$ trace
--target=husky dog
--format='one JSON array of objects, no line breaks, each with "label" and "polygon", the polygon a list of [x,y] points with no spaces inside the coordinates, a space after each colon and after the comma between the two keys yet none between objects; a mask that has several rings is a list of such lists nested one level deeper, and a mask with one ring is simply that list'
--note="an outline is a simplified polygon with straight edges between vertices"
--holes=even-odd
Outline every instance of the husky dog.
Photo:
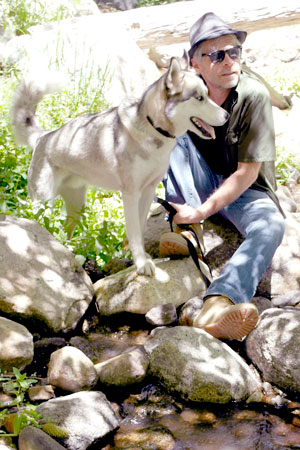
[{"label": "husky dog", "polygon": [[145,252],[143,235],[147,217],[157,184],[161,181],[168,167],[170,153],[176,143],[176,138],[190,130],[205,138],[215,138],[213,126],[222,126],[228,118],[228,113],[208,98],[208,90],[201,78],[189,70],[187,58],[171,58],[169,69],[145,91],[140,99],[126,99],[118,106],[101,113],[81,115],[54,131],[46,131],[40,127],[35,114],[37,105],[44,95],[51,90],[51,85],[40,87],[32,81],[23,81],[16,92],[12,108],[12,123],[16,137],[20,143],[28,145],[34,149],[28,175],[28,192],[32,199],[46,201],[60,194],[64,199],[67,213],[66,228],[70,237],[85,203],[87,187],[91,185],[122,192],[127,235],[134,262],[138,273],[150,276],[154,274],[155,268],[153,261]]}]

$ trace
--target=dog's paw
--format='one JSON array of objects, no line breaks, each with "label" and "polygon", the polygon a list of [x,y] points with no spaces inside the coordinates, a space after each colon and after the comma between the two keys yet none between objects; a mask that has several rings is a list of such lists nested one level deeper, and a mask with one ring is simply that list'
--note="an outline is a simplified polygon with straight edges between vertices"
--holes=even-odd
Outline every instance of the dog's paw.
[{"label": "dog's paw", "polygon": [[144,263],[138,264],[136,264],[136,270],[139,275],[153,276],[155,273],[155,265],[152,259],[148,259],[143,262]]}]

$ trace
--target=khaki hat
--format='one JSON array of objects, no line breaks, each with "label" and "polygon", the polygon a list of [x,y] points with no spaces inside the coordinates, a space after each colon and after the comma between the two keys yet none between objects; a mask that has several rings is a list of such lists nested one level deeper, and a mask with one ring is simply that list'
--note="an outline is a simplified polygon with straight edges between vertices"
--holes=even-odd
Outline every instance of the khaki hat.
[{"label": "khaki hat", "polygon": [[221,36],[231,34],[235,34],[241,44],[245,41],[247,35],[246,31],[235,30],[233,29],[221,19],[213,13],[209,12],[201,17],[195,22],[191,28],[190,33],[190,41],[191,47],[188,53],[190,58],[192,58],[196,49],[201,42],[211,39],[217,38]]}]

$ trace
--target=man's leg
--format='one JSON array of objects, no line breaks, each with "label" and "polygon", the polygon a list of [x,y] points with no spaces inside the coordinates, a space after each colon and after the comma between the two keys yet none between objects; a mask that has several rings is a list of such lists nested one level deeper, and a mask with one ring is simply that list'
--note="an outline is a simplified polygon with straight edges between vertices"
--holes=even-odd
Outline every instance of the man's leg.
[{"label": "man's leg", "polygon": [[[237,201],[225,208],[220,213],[234,224],[241,233],[245,236],[245,240],[227,264],[222,273],[209,287],[205,296],[204,306],[198,316],[194,318],[193,325],[203,328],[216,337],[238,339],[249,333],[256,323],[258,318],[258,313],[256,307],[249,303],[255,292],[258,284],[282,239],[284,232],[284,219],[276,206],[267,194],[253,189],[248,189]],[[167,200],[179,203],[187,203],[192,206],[197,207],[222,183],[224,178],[213,173],[196,149],[188,136],[185,135],[178,140],[178,144],[172,153],[169,171],[164,181]]]},{"label": "man's leg", "polygon": [[225,266],[220,276],[212,283],[207,291],[206,296],[217,295],[224,295],[235,303],[249,302],[255,294],[257,286],[264,273],[270,264],[275,252],[282,240],[285,228],[285,220],[275,204],[266,193],[253,189],[248,189],[235,201],[219,212],[236,226],[245,239]]}]

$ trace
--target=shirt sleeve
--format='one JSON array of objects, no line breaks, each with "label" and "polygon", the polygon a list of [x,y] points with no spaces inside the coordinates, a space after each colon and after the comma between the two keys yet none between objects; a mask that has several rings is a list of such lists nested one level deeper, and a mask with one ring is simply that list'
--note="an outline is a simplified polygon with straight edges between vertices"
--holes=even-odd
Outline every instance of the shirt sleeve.
[{"label": "shirt sleeve", "polygon": [[269,93],[263,84],[257,80],[251,80],[242,102],[240,113],[240,132],[238,142],[238,162],[263,162],[275,160],[275,137],[272,108]]}]

